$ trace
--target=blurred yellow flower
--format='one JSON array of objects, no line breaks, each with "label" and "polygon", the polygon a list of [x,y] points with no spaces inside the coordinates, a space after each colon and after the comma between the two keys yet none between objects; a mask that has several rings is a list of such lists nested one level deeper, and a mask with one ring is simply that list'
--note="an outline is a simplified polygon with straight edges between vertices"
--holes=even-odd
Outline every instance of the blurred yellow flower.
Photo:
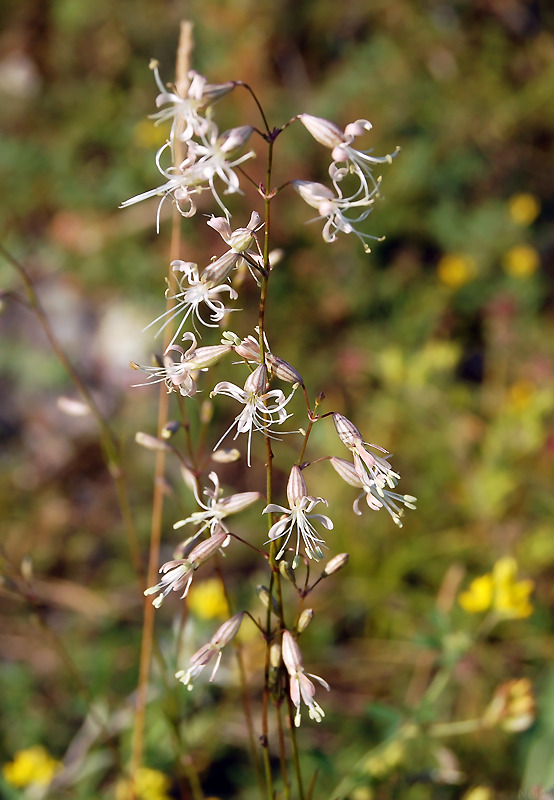
[{"label": "blurred yellow flower", "polygon": [[534,589],[534,582],[528,579],[516,582],[517,570],[517,564],[514,558],[505,557],[498,560],[494,566],[492,572],[473,580],[468,590],[463,592],[459,596],[458,601],[462,608],[469,613],[480,613],[487,610],[491,607],[503,617],[515,619],[529,617],[533,611],[533,607],[529,600],[529,596]]},{"label": "blurred yellow flower", "polygon": [[365,763],[365,770],[371,775],[375,777],[384,777],[396,768],[401,765],[405,755],[405,746],[402,741],[394,740],[374,754],[369,756]]},{"label": "blurred yellow flower", "polygon": [[529,579],[517,582],[517,564],[514,558],[506,557],[496,562],[493,569],[493,578],[495,589],[493,608],[504,616],[512,618],[522,618],[530,616],[533,611],[533,607],[529,600],[529,596],[534,588],[534,582]]},{"label": "blurred yellow flower", "polygon": [[459,602],[463,609],[469,613],[479,613],[486,610],[490,607],[493,596],[493,579],[491,574],[487,574],[473,580],[468,590],[461,593],[459,597]]},{"label": "blurred yellow flower", "polygon": [[222,618],[229,615],[229,610],[221,582],[218,578],[212,578],[205,581],[192,587],[188,596],[188,605],[190,610],[200,619],[209,620],[216,618]]},{"label": "blurred yellow flower", "polygon": [[437,270],[440,281],[447,286],[455,289],[460,287],[471,280],[474,276],[476,271],[476,264],[475,259],[471,256],[463,254],[447,254],[440,259]]},{"label": "blurred yellow flower", "polygon": [[536,392],[536,386],[533,382],[526,380],[516,381],[509,389],[508,394],[509,407],[515,411],[521,411],[528,407],[529,404]]},{"label": "blurred yellow flower", "polygon": [[537,197],[529,193],[520,193],[512,196],[508,201],[508,210],[512,221],[521,226],[528,226],[532,224],[540,213],[541,207],[540,202]]},{"label": "blurred yellow flower", "polygon": [[5,780],[13,786],[22,788],[33,784],[48,785],[56,773],[62,769],[62,764],[51,756],[43,746],[38,745],[17,752],[12,762],[4,764],[2,769]]},{"label": "blurred yellow flower", "polygon": [[502,265],[505,272],[512,277],[519,278],[525,278],[530,276],[536,272],[539,266],[540,260],[539,255],[536,249],[529,245],[524,244],[522,245],[517,245],[509,249],[504,255],[502,259]]},{"label": "blurred yellow flower", "polygon": [[[137,772],[135,783],[135,790],[138,800],[171,800],[171,797],[168,793],[170,786],[170,781],[168,777],[159,771],[145,767],[141,767]],[[130,783],[129,779],[123,779],[117,782],[115,796],[115,800],[128,800],[129,795]]]},{"label": "blurred yellow flower", "polygon": [[465,793],[462,800],[493,800],[494,796],[493,790],[491,788],[484,786],[478,786],[472,788]]}]

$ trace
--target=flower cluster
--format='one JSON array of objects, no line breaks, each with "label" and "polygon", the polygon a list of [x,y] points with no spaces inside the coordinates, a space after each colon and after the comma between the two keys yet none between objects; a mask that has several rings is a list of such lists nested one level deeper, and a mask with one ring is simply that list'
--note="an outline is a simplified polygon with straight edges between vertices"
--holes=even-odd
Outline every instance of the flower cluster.
[{"label": "flower cluster", "polygon": [[[367,253],[371,250],[365,239],[379,240],[381,238],[362,233],[356,229],[355,225],[367,218],[371,211],[375,198],[379,196],[380,177],[376,179],[372,172],[372,166],[377,164],[392,163],[392,159],[399,151],[398,147],[394,153],[379,157],[371,156],[371,150],[357,150],[352,146],[354,139],[372,128],[371,122],[361,119],[347,125],[344,131],[330,121],[307,114],[300,114],[298,118],[315,139],[324,146],[332,150],[332,162],[329,168],[329,173],[333,183],[334,191],[319,182],[296,180],[291,183],[308,205],[317,209],[319,216],[313,220],[326,219],[322,235],[326,242],[334,242],[339,232],[355,234],[362,242]],[[355,175],[359,184],[349,196],[344,195],[340,184],[347,175]],[[358,216],[352,217],[345,213],[353,210]]]}]

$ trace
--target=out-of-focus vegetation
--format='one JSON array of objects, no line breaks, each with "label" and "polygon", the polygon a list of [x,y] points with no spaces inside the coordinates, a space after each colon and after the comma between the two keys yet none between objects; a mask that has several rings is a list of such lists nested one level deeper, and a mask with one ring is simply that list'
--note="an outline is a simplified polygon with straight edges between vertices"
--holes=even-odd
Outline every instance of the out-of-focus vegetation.
[{"label": "out-of-focus vegetation", "polygon": [[[328,498],[336,529],[327,537],[333,553],[350,552],[350,564],[314,595],[315,620],[305,635],[305,662],[332,685],[322,725],[303,724],[299,737],[309,773],[320,770],[314,797],[327,797],[346,775],[352,800],[457,798],[476,787],[491,787],[487,797],[510,798],[522,786],[529,797],[554,783],[553,577],[554,573],[554,283],[554,12],[549,5],[521,0],[304,2],[96,0],[5,0],[0,9],[1,242],[28,267],[61,342],[123,440],[133,510],[144,554],[148,548],[153,455],[133,444],[136,429],[155,431],[157,391],[134,388],[128,359],[148,363],[152,337],[139,332],[159,311],[169,252],[169,214],[155,235],[155,202],[118,211],[118,203],[159,183],[152,156],[168,133],[147,120],[157,94],[147,62],[156,57],[165,80],[172,80],[179,21],[185,16],[195,21],[194,67],[213,81],[245,79],[265,102],[271,125],[304,111],[344,124],[364,116],[372,121],[371,143],[377,155],[403,147],[393,166],[383,168],[383,196],[364,228],[387,238],[367,257],[352,236],[324,246],[318,225],[298,226],[311,212],[293,192],[281,194],[272,242],[287,254],[272,279],[268,328],[273,350],[299,368],[312,392],[326,391],[323,408],[348,414],[367,437],[394,452],[405,490],[419,498],[401,530],[383,513],[353,517],[344,484],[325,463],[313,468],[314,493]],[[127,763],[140,649],[142,605],[111,482],[90,417],[66,416],[57,403],[59,395],[77,396],[25,303],[17,275],[2,261],[1,434],[2,600],[0,643],[0,763],[12,765],[0,780],[2,797],[22,797],[22,784],[8,778],[35,768],[51,778],[70,745],[76,782],[56,796],[87,799],[123,796],[121,764]],[[232,692],[221,707],[218,687],[199,683],[191,695],[172,682],[167,690],[156,666],[147,718],[145,798],[178,797],[172,724],[180,725],[208,796],[255,796],[231,665],[220,679]],[[481,717],[501,684],[527,678],[536,691],[538,721],[522,734],[495,725],[463,735],[434,737],[429,726]],[[486,610],[485,584],[471,584],[507,556],[517,559],[517,581],[534,580],[533,614],[509,613],[467,650]],[[276,183],[291,177],[323,180],[328,156],[298,124],[280,138],[276,154]],[[191,650],[208,639],[227,612],[223,598],[200,580],[186,631]],[[167,478],[175,488],[165,507],[164,555],[180,540],[171,524],[195,505],[174,464]],[[230,586],[254,612],[258,612],[252,563],[229,556]],[[223,126],[258,122],[250,97],[237,91],[217,107]],[[171,626],[178,602],[167,602],[156,621],[160,648],[171,667],[176,667]],[[183,258],[200,262],[212,253],[199,234],[198,219],[183,222]],[[224,484],[263,491],[265,477],[260,468],[234,475],[232,464],[220,470]],[[341,453],[331,425],[314,428],[313,454]],[[455,665],[447,688],[421,705],[438,663]],[[239,533],[254,540],[264,535],[256,512],[248,513]],[[244,636],[254,698],[258,645]],[[405,727],[416,709],[421,727],[416,737]],[[243,209],[255,207],[257,195],[246,185]],[[474,594],[460,606],[456,598],[462,589]],[[243,284],[244,308],[255,295]],[[263,164],[254,164],[251,173],[262,180]],[[528,696],[526,683],[512,689]]]}]

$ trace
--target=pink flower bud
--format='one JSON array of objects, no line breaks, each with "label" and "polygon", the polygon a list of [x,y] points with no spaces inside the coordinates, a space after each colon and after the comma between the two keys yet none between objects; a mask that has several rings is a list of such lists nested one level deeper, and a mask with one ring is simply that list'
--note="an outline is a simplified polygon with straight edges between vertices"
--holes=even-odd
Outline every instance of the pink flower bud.
[{"label": "pink flower bud", "polygon": [[332,558],[327,564],[324,569],[322,573],[322,577],[326,577],[337,572],[344,567],[347,563],[349,559],[349,554],[343,553]]},{"label": "pink flower bud", "polygon": [[260,395],[265,392],[267,380],[267,369],[265,365],[260,365],[252,372],[246,380],[244,386],[245,392],[249,393],[251,392],[256,395]]}]

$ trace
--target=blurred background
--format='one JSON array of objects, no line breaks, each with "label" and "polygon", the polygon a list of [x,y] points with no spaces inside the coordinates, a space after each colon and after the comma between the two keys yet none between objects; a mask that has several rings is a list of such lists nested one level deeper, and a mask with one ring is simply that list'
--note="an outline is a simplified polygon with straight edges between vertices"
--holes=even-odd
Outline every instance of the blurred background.
[{"label": "blurred background", "polygon": [[[327,497],[335,527],[328,537],[331,553],[350,552],[350,565],[314,593],[315,619],[302,640],[307,669],[328,679],[333,691],[320,700],[329,715],[319,727],[305,719],[299,734],[309,773],[319,768],[315,797],[325,797],[348,773],[353,800],[459,798],[476,786],[491,787],[488,797],[511,798],[522,787],[530,798],[554,782],[554,639],[552,633],[554,558],[554,187],[554,9],[547,3],[518,0],[445,1],[223,0],[4,0],[0,8],[0,242],[28,268],[60,341],[120,437],[143,556],[148,549],[154,454],[133,443],[137,429],[155,434],[158,392],[138,387],[128,360],[147,364],[160,342],[141,329],[161,311],[169,256],[170,204],[155,234],[156,200],[119,211],[119,203],[162,182],[153,159],[169,130],[148,120],[157,93],[148,60],[158,59],[163,81],[172,81],[180,19],[194,21],[193,66],[212,82],[240,79],[253,85],[273,126],[303,111],[345,124],[362,117],[374,123],[366,144],[379,156],[403,148],[391,166],[384,165],[382,196],[362,230],[387,238],[367,256],[354,236],[324,245],[320,223],[303,226],[313,213],[293,191],[283,192],[276,203],[273,244],[286,252],[271,284],[267,325],[272,349],[299,368],[312,395],[325,391],[324,411],[341,411],[355,422],[366,438],[394,452],[402,490],[419,498],[400,530],[385,512],[352,515],[350,490],[325,463],[307,473],[310,493]],[[59,790],[57,798],[115,798],[120,775],[112,749],[128,760],[131,698],[137,679],[143,609],[112,484],[91,417],[68,415],[60,397],[78,398],[26,304],[18,275],[1,260],[0,493],[3,586],[0,616],[0,764],[38,743],[60,760],[79,735],[92,705],[114,723],[113,741],[91,744],[74,785]],[[533,727],[516,735],[498,729],[414,744],[372,766],[365,756],[417,709],[437,661],[476,631],[480,618],[461,609],[455,594],[506,556],[516,557],[520,576],[535,581],[532,616],[504,621],[458,659],[449,686],[427,712],[436,723],[480,716],[499,683],[524,676],[536,688],[538,717]],[[149,798],[177,797],[171,724],[181,724],[209,797],[255,796],[236,689],[224,695],[221,685],[235,686],[230,655],[220,681],[208,689],[204,680],[188,695],[179,684],[162,694],[162,675],[154,670],[144,764],[169,776],[167,786]],[[296,124],[277,142],[275,184],[294,178],[325,181],[330,154]],[[227,611],[206,568],[186,626],[190,654],[212,635]],[[175,463],[169,463],[163,542],[164,561],[181,538],[171,524],[196,508]],[[261,613],[253,586],[267,579],[256,561],[239,551],[225,562],[230,587],[255,614]],[[182,258],[205,264],[221,245],[198,224],[215,209],[208,198],[195,219],[182,221]],[[236,90],[216,107],[220,128],[259,122],[249,94]],[[265,490],[261,451],[249,472],[240,462],[218,469],[227,491]],[[172,598],[157,615],[158,645],[172,665],[177,601]],[[240,291],[244,314],[228,321],[241,336],[252,332],[256,315],[256,289],[247,279]],[[309,456],[346,455],[330,423],[316,426]],[[283,491],[296,439],[289,436],[276,457],[278,491]],[[260,644],[244,635],[254,701],[258,693]],[[262,543],[257,506],[239,518],[237,533]],[[247,185],[244,198],[232,198],[237,225],[260,203]],[[217,403],[213,441],[237,413],[231,403]],[[3,797],[25,796],[3,775]],[[261,181],[264,167],[260,157],[249,172]]]}]

